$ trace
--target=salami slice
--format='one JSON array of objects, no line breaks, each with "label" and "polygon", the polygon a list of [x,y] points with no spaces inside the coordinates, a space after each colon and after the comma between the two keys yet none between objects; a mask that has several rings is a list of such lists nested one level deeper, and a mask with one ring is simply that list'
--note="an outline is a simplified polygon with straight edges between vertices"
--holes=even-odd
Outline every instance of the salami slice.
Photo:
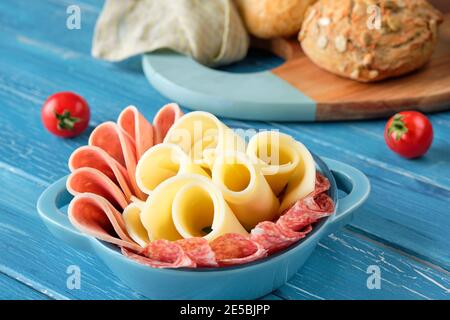
[{"label": "salami slice", "polygon": [[196,267],[196,263],[192,261],[179,244],[165,240],[156,240],[147,245],[144,249],[137,251],[128,250],[127,248],[122,248],[122,253],[126,256],[139,263],[156,268],[169,268]]},{"label": "salami slice", "polygon": [[132,250],[141,250],[140,246],[135,243],[128,235],[125,228],[125,224],[120,213],[104,198],[95,194],[88,193],[84,193],[74,197],[69,206],[68,211],[68,216],[73,226],[84,233],[104,241],[112,243],[122,247],[126,247]]},{"label": "salami slice", "polygon": [[154,145],[155,141],[154,132],[154,128],[144,117],[138,110],[135,106],[129,106],[122,111],[119,116],[117,123],[121,129],[125,131],[129,135],[133,141],[135,145],[136,151],[136,156],[138,160],[148,148]]},{"label": "salami slice", "polygon": [[259,244],[251,240],[248,236],[232,233],[228,233],[217,238],[210,243],[210,245],[215,254],[218,265],[237,265],[257,260],[263,257],[267,256],[267,251]]},{"label": "salami slice", "polygon": [[154,143],[157,144],[162,142],[173,123],[179,119],[183,114],[179,107],[177,103],[171,103],[162,107],[155,116],[153,122],[155,130],[155,139]]},{"label": "salami slice", "polygon": [[125,167],[120,164],[101,148],[93,146],[82,146],[75,150],[72,154],[69,160],[69,168],[72,172],[77,169],[86,167],[95,169],[106,175],[110,179],[121,189],[128,202],[131,201],[132,193],[127,171]]},{"label": "salami slice", "polygon": [[286,229],[279,225],[273,222],[269,221],[265,221],[258,224],[251,232],[251,239],[262,246],[270,254],[285,248],[305,237],[306,234],[310,232],[313,228],[305,228],[305,230],[299,232]]},{"label": "salami slice", "polygon": [[331,198],[324,193],[322,193],[316,196],[309,196],[299,201],[283,215],[278,219],[277,224],[286,229],[296,231],[300,230],[322,218],[331,215],[334,211],[334,204]]},{"label": "salami slice", "polygon": [[92,193],[101,196],[110,202],[114,207],[123,209],[128,205],[129,201],[119,187],[107,176],[101,172],[99,170],[87,167],[83,167],[75,170],[70,175],[67,180],[66,185],[67,190],[74,196],[84,193]]},{"label": "salami slice", "polygon": [[195,262],[198,267],[217,267],[218,265],[216,260],[214,251],[211,248],[207,240],[199,237],[191,238],[177,240],[176,243],[181,246],[186,254]]},{"label": "salami slice", "polygon": [[319,172],[317,170],[316,175],[315,189],[313,193],[314,196],[325,192],[330,189],[330,183],[328,179]]}]

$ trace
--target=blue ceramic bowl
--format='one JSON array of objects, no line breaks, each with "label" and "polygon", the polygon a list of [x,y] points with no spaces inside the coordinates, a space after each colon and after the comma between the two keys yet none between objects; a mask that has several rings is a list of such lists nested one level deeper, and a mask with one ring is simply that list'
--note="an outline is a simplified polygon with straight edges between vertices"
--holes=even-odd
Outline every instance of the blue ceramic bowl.
[{"label": "blue ceramic bowl", "polygon": [[[331,233],[352,220],[354,210],[362,204],[368,196],[370,191],[370,183],[366,176],[355,168],[336,161],[327,159],[323,162],[319,157],[314,156],[317,167],[330,181],[331,185],[329,193],[336,205],[336,210],[332,215],[314,225],[313,231],[304,239],[284,250],[268,257],[248,264],[233,267],[206,269],[157,269],[142,265],[123,256],[117,247],[82,234],[72,226],[67,217],[60,209],[66,206],[72,198],[65,188],[66,177],[61,179],[45,190],[39,199],[37,205],[38,212],[52,234],[76,248],[95,252],[112,271],[124,283],[136,291],[149,298],[156,299],[253,299],[264,296],[282,286],[298,271],[308,258],[321,238]],[[337,194],[346,194],[339,198]]]}]

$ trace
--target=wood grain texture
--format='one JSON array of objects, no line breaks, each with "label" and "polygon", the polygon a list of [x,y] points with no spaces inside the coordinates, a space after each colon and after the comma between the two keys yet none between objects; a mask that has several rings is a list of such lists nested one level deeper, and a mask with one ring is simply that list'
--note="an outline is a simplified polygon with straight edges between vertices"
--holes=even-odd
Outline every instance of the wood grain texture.
[{"label": "wood grain texture", "polygon": [[266,45],[271,50],[288,60],[284,64],[272,70],[274,74],[283,79],[317,102],[316,120],[332,120],[355,119],[386,117],[399,111],[412,108],[426,112],[434,112],[450,109],[450,14],[446,14],[444,23],[441,27],[438,45],[430,63],[423,68],[409,75],[376,83],[364,84],[337,76],[321,69],[315,65],[302,53],[299,43],[295,40],[277,39]]},{"label": "wood grain texture", "polygon": [[[50,292],[51,298],[88,299],[102,298],[121,299],[143,299],[120,283],[98,259],[82,252],[77,252],[54,239],[39,219],[35,207],[35,201],[44,187],[68,172],[66,164],[69,155],[76,147],[87,143],[88,133],[72,140],[62,140],[47,134],[40,123],[40,106],[47,96],[56,91],[74,90],[86,97],[92,108],[91,130],[97,123],[116,119],[121,109],[129,104],[136,104],[147,118],[152,118],[158,108],[168,101],[149,86],[142,72],[139,59],[131,59],[118,64],[110,64],[90,58],[90,42],[94,23],[103,2],[95,0],[69,1],[46,0],[34,5],[29,0],[0,1],[0,132],[0,180],[3,188],[0,194],[0,239],[2,254],[0,258],[1,273],[9,278],[7,288],[14,288],[16,281],[18,295],[34,298],[33,292]],[[290,283],[268,298],[299,299],[335,298],[339,299],[372,298],[424,299],[429,298],[448,299],[449,277],[445,269],[450,270],[449,242],[450,218],[448,211],[450,195],[450,112],[431,115],[431,119],[435,129],[435,142],[427,156],[417,161],[406,161],[387,151],[382,135],[385,121],[315,124],[246,122],[225,120],[228,125],[238,128],[265,129],[275,128],[292,135],[303,142],[315,153],[351,164],[365,172],[372,181],[373,191],[367,203],[357,214],[350,232],[344,230],[323,241],[306,265]],[[365,270],[369,264],[378,264],[386,275],[381,291],[369,291],[365,286]],[[65,28],[66,7],[71,4],[79,4],[82,11],[82,29],[70,31]],[[82,290],[68,290],[65,285],[68,264],[79,264],[83,275]],[[274,59],[262,58],[253,67],[273,66]],[[252,71],[242,62],[234,71]],[[6,294],[0,289],[0,298],[6,298]]]},{"label": "wood grain texture", "polygon": [[48,300],[49,297],[37,291],[23,283],[12,278],[7,275],[0,273],[0,287],[2,291],[1,299],[12,300]]}]

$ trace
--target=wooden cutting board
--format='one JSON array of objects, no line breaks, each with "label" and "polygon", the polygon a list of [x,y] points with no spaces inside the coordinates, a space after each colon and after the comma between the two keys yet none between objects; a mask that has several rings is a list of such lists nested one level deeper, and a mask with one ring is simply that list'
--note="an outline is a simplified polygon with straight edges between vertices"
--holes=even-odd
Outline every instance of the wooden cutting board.
[{"label": "wooden cutting board", "polygon": [[284,39],[276,39],[269,42],[260,42],[253,45],[269,50],[285,59],[285,63],[275,69],[263,72],[239,74],[215,70],[198,64],[190,58],[170,52],[161,52],[144,55],[143,66],[147,77],[154,87],[167,97],[191,109],[208,111],[220,116],[243,119],[274,121],[324,121],[388,117],[396,112],[407,109],[416,109],[425,112],[432,112],[450,109],[450,14],[446,14],[445,23],[441,26],[439,43],[430,63],[423,68],[407,76],[371,84],[363,84],[336,76],[317,67],[304,55],[297,41],[291,41]]}]

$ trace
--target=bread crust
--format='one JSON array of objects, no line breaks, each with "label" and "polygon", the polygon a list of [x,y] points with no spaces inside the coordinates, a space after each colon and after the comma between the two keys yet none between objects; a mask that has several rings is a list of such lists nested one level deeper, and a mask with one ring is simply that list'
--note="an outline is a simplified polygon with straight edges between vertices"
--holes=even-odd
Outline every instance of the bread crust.
[{"label": "bread crust", "polygon": [[241,14],[249,33],[256,37],[266,39],[277,37],[288,37],[296,35],[299,31],[301,27],[304,15],[308,7],[317,0],[234,0]]},{"label": "bread crust", "polygon": [[[312,61],[320,67],[335,74],[362,82],[373,82],[406,74],[422,67],[429,61],[432,55],[437,41],[438,27],[443,20],[443,15],[425,0],[319,0],[315,5],[311,6],[306,14],[299,37],[304,52]],[[378,12],[380,19],[376,19]]]}]

